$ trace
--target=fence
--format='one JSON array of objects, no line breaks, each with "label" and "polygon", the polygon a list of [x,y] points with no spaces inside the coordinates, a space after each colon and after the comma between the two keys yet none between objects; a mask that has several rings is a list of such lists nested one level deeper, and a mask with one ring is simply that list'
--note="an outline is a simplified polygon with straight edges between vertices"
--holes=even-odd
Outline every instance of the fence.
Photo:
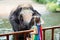
[{"label": "fence", "polygon": [[[26,40],[26,36],[25,38],[26,34],[30,34],[29,33],[34,31],[32,30],[26,30],[24,31],[15,32],[4,34],[0,34],[0,36],[6,36],[7,40],[9,40],[9,36],[11,35],[15,35],[15,40],[18,40],[17,37],[18,34],[24,34],[24,38],[25,36],[24,40]],[[54,31],[55,29],[59,29],[60,27],[60,26],[55,26],[57,27],[53,27],[43,28],[43,40],[45,40],[45,31],[47,30],[51,30],[52,31],[51,36],[52,34],[51,40],[54,40]]]}]

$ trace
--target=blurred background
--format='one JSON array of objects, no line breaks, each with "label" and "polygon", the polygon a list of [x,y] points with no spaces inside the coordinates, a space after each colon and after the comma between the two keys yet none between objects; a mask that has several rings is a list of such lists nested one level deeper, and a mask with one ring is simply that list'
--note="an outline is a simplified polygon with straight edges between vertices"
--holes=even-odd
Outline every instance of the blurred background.
[{"label": "blurred background", "polygon": [[[0,29],[1,29],[0,33],[2,33],[6,31],[8,30],[9,31],[8,32],[12,31],[12,27],[9,21],[9,17],[11,10],[16,8],[17,6],[24,3],[24,4],[28,4],[27,3],[32,5],[34,9],[35,9],[40,13],[43,20],[44,20],[44,24],[42,24],[43,29],[45,27],[59,26],[60,26],[60,0],[0,0]],[[47,36],[46,35],[46,40],[50,40],[51,36],[50,38],[50,30],[46,32]],[[54,33],[60,32],[59,30]],[[47,39],[47,37],[48,37],[48,38]],[[7,30],[6,30],[6,29],[7,29]]]}]

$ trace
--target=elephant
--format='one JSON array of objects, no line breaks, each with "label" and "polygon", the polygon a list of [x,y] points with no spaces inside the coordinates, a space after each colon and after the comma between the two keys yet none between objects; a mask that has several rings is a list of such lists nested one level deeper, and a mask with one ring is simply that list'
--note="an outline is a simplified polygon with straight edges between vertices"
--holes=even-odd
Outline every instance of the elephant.
[{"label": "elephant", "polygon": [[[22,5],[18,5],[17,8],[16,8],[10,12],[10,14],[9,19],[11,24],[14,31],[14,32],[19,31],[30,30],[31,28],[34,24],[34,20],[33,16],[39,16],[40,18],[41,14],[35,10],[32,6],[33,5],[27,4],[28,5],[24,4]],[[18,36],[18,40],[24,40],[24,35],[23,34]],[[26,37],[29,38],[31,37],[30,34],[27,34]],[[28,37],[28,35],[29,35],[29,36]],[[26,40],[27,40],[27,39],[26,38]]]}]

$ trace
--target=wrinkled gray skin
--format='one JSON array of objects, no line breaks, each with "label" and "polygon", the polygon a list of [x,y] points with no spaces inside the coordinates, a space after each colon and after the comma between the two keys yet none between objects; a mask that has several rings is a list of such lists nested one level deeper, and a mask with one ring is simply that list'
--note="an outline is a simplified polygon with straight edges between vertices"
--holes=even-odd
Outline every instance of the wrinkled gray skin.
[{"label": "wrinkled gray skin", "polygon": [[[24,8],[20,7],[18,8],[17,6],[16,10],[12,10],[10,14],[10,18],[9,19],[13,29],[16,33],[16,31],[29,30],[34,24],[34,18],[32,17],[30,21],[28,20],[30,22],[24,22],[23,15],[25,14],[20,12],[23,11],[22,9]],[[31,7],[27,8],[24,9],[24,10],[27,9],[28,10],[29,8],[32,12],[32,14],[31,12],[32,16],[40,16],[40,14],[35,10]],[[18,36],[18,40],[21,39],[19,40],[24,40],[24,35],[22,34]],[[26,34],[28,35],[25,37],[29,37],[31,36],[27,36],[30,34]]]}]

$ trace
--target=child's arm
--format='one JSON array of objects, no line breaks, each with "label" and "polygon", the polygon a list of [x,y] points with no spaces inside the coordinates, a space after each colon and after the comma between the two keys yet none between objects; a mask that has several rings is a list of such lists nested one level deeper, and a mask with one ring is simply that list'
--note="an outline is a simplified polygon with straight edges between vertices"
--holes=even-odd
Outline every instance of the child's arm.
[{"label": "child's arm", "polygon": [[38,30],[36,26],[34,26],[33,30],[35,31],[30,33],[32,34],[38,34]]},{"label": "child's arm", "polygon": [[44,20],[41,18],[40,17],[41,23],[42,24],[44,24]]}]

